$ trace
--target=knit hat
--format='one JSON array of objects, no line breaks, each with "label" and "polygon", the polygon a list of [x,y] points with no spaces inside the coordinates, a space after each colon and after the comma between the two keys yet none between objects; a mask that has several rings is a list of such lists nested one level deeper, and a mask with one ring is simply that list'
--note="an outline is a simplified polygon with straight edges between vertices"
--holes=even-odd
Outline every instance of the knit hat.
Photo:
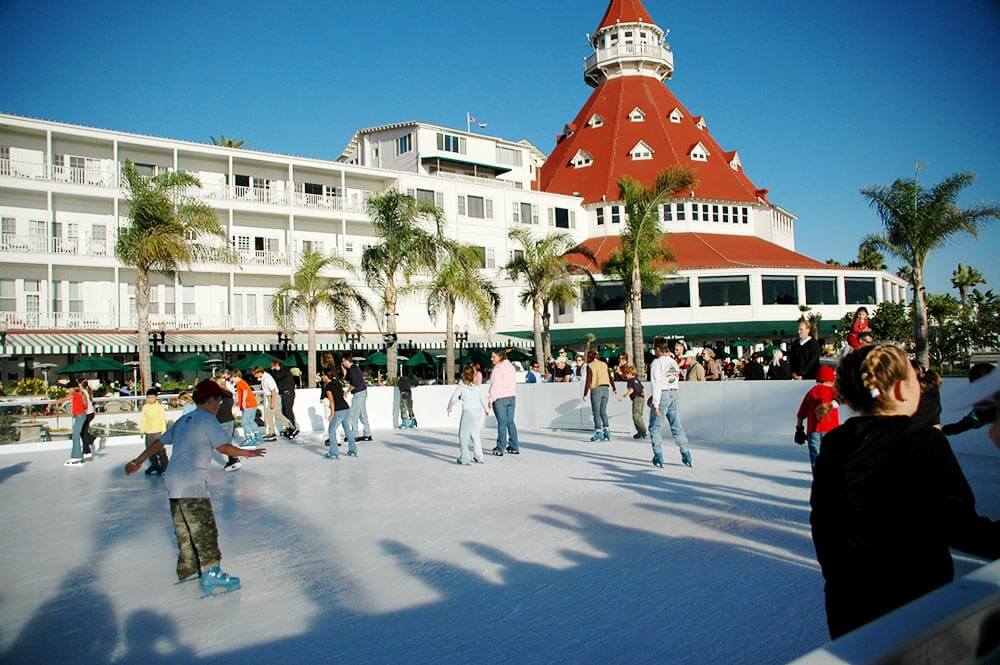
[{"label": "knit hat", "polygon": [[821,365],[818,370],[816,379],[817,383],[835,382],[836,378],[836,373],[834,368],[829,365]]}]

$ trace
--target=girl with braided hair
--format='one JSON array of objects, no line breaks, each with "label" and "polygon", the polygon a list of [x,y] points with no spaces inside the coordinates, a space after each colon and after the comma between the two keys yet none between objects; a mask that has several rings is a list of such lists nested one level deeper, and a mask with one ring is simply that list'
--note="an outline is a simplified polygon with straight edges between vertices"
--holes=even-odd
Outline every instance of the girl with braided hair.
[{"label": "girl with braided hair", "polygon": [[978,515],[972,491],[944,435],[938,430],[912,420],[921,400],[920,382],[904,351],[891,344],[862,348],[843,358],[836,377],[840,401],[861,413],[826,435],[816,464],[811,499],[813,540],[825,580],[826,611],[831,638],[836,638],[952,581],[954,573],[949,547],[992,560],[1000,557],[1000,523]]}]

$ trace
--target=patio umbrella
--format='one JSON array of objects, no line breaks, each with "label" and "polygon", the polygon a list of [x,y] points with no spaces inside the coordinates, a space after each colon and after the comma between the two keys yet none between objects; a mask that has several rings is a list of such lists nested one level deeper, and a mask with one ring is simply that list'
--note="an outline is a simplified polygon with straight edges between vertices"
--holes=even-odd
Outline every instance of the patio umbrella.
[{"label": "patio umbrella", "polygon": [[198,354],[176,363],[176,367],[181,370],[190,371],[199,371],[204,369],[204,362],[210,359],[206,356]]},{"label": "patio umbrella", "polygon": [[474,348],[472,349],[467,349],[457,356],[457,361],[461,364],[467,364],[472,362],[476,362],[485,367],[492,366],[490,355],[484,349]]},{"label": "patio umbrella", "polygon": [[154,356],[151,359],[151,371],[158,373],[173,373],[181,370],[178,366],[160,357]]},{"label": "patio umbrella", "polygon": [[242,370],[250,370],[257,366],[265,367],[265,368],[269,367],[271,362],[277,358],[266,353],[261,353],[254,356],[247,357],[235,363],[235,368]]},{"label": "patio umbrella", "polygon": [[72,374],[104,371],[119,372],[124,372],[127,370],[126,366],[112,359],[100,356],[90,356],[82,359],[59,370],[58,373],[63,374]]},{"label": "patio umbrella", "polygon": [[385,353],[381,351],[372,354],[367,357],[363,362],[363,364],[371,365],[376,366],[387,366],[387,357]]},{"label": "patio umbrella", "polygon": [[620,350],[616,348],[605,348],[600,351],[599,355],[601,359],[606,360],[613,358],[615,358],[620,354]]},{"label": "patio umbrella", "polygon": [[429,366],[436,366],[437,362],[437,359],[426,351],[421,350],[416,353],[403,364],[408,367]]},{"label": "patio umbrella", "polygon": [[308,361],[306,353],[300,351],[296,351],[288,354],[286,358],[282,362],[285,367],[307,367]]}]

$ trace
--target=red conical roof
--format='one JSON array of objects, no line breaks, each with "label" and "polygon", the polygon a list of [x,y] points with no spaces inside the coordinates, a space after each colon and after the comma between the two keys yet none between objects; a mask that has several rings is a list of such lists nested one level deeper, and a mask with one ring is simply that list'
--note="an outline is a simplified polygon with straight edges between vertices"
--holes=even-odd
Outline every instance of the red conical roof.
[{"label": "red conical roof", "polygon": [[609,5],[597,29],[597,32],[603,28],[615,25],[617,23],[628,23],[641,22],[651,24],[655,23],[640,0],[611,0]]},{"label": "red conical roof", "polygon": [[[730,166],[731,159],[706,129],[697,128],[697,120],[659,80],[645,76],[625,76],[607,80],[595,89],[571,125],[577,128],[572,135],[562,137],[540,170],[538,187],[543,191],[582,196],[587,203],[620,199],[618,180],[628,174],[646,185],[652,184],[659,173],[668,167],[678,165],[689,167],[698,179],[693,193],[697,198],[753,202],[767,196],[743,174],[742,168],[735,170]],[[628,154],[640,140],[653,151],[653,159],[633,161]],[[576,168],[569,163],[581,149],[591,156],[594,162],[588,167]],[[708,153],[707,161],[691,160],[690,153],[699,142]],[[646,115],[642,122],[630,121],[629,116],[637,106]],[[604,123],[597,128],[587,124],[596,113]],[[676,108],[682,115],[680,123],[673,123],[669,117]],[[613,2],[611,8],[625,4],[640,4]],[[677,196],[689,196],[691,192],[680,192]]]}]

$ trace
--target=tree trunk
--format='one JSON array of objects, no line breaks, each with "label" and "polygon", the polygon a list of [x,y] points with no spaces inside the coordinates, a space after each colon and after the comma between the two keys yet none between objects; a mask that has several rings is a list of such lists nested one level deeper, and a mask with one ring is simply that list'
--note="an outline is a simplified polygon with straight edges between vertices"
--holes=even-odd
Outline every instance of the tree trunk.
[{"label": "tree trunk", "polygon": [[307,386],[310,388],[317,386],[317,362],[316,358],[317,354],[316,329],[316,309],[310,309],[307,313],[307,341],[308,359],[307,363],[308,371],[308,381]]},{"label": "tree trunk", "polygon": [[455,383],[456,368],[455,339],[454,323],[455,303],[452,298],[448,298],[446,302],[446,371],[445,384],[450,385]]},{"label": "tree trunk", "polygon": [[[396,315],[397,295],[394,283],[390,280],[386,288],[385,299],[386,325],[386,333],[391,335],[396,333]],[[398,370],[397,351],[398,339],[387,345],[386,349],[387,363],[387,380],[396,379]]]},{"label": "tree trunk", "polygon": [[632,307],[631,298],[625,303],[624,310],[624,341],[623,350],[629,357],[633,364],[636,364],[636,360],[634,348],[632,312]]},{"label": "tree trunk", "polygon": [[548,308],[548,305],[544,305],[542,317],[543,328],[542,339],[542,350],[543,362],[539,363],[541,368],[545,367],[544,361],[551,357],[551,334],[550,330],[551,314]]},{"label": "tree trunk", "polygon": [[137,326],[139,367],[143,393],[152,387],[151,358],[149,335],[149,312],[150,290],[149,272],[146,268],[138,267],[137,272],[136,300],[137,306]]},{"label": "tree trunk", "polygon": [[929,366],[929,327],[927,317],[926,291],[924,283],[923,264],[913,266],[914,309],[915,327],[915,352],[918,363],[926,370]]},{"label": "tree trunk", "polygon": [[645,378],[646,374],[645,368],[643,332],[641,310],[641,301],[642,285],[638,262],[638,257],[634,257],[633,261],[631,290],[632,298],[633,342],[634,363],[637,369],[637,377]]},{"label": "tree trunk", "polygon": [[533,333],[535,348],[535,357],[540,366],[544,366],[542,331],[543,326],[542,315],[542,305],[541,298],[535,297],[533,300]]}]

